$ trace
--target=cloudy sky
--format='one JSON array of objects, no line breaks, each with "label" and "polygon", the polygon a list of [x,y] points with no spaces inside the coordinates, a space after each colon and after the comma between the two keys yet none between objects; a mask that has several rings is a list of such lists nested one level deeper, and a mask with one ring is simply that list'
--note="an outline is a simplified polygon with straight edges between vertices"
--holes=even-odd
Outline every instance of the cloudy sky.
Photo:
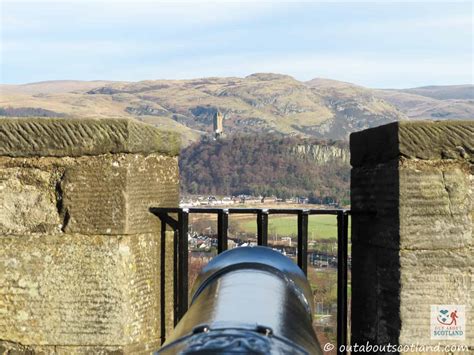
[{"label": "cloudy sky", "polygon": [[190,1],[78,1],[48,1],[0,0],[1,4],[1,83],[23,83],[48,80],[68,79],[91,80],[119,80],[174,79],[210,76],[244,76],[256,72],[277,72],[291,75],[301,80],[322,77],[352,82],[371,87],[412,87],[425,85],[464,84],[473,82],[473,6],[471,1],[443,1],[399,2],[385,1],[359,2],[310,1],[302,2],[264,1],[212,2]]}]

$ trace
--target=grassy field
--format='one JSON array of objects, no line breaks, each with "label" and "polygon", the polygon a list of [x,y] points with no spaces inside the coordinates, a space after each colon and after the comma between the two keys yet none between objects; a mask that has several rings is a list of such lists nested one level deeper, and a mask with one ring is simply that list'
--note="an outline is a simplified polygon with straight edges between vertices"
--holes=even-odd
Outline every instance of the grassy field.
[{"label": "grassy field", "polygon": [[[310,240],[337,240],[337,221],[336,216],[322,215],[314,215],[309,217],[308,236]],[[284,236],[297,236],[297,216],[283,216],[269,215],[269,221],[268,232],[270,237],[275,235],[283,237]],[[255,234],[257,230],[256,223],[254,218],[247,218],[236,221],[236,229],[237,229],[250,234]]]}]

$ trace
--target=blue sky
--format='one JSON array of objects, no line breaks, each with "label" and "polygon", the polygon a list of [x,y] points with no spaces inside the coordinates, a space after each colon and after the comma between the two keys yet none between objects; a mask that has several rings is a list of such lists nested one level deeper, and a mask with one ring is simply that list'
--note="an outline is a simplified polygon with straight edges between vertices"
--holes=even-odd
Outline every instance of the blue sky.
[{"label": "blue sky", "polygon": [[426,85],[463,84],[473,82],[473,6],[471,1],[436,2],[386,1],[360,2],[308,1],[304,2],[258,1],[221,2],[179,1],[50,1],[1,0],[1,83],[21,83],[65,79],[92,80],[121,80],[176,79],[212,76],[245,76],[255,72],[277,72],[291,75],[300,80],[322,77],[352,82],[371,87],[412,87]]}]

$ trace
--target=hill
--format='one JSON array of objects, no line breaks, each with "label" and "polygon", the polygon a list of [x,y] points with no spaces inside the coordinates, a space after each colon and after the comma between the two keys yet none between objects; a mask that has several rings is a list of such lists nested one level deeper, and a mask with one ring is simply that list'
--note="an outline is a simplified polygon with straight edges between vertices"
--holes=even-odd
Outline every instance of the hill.
[{"label": "hill", "polygon": [[376,90],[374,94],[395,106],[410,119],[434,119],[438,120],[449,119],[474,119],[474,85],[457,85],[455,86],[432,86],[409,89],[395,90]]},{"label": "hill", "polygon": [[400,90],[400,91],[432,98],[440,100],[474,100],[474,85],[451,85],[449,86],[427,86],[423,87]]},{"label": "hill", "polygon": [[319,203],[339,202],[343,204],[349,204],[349,155],[347,143],[328,141],[322,141],[314,138],[301,140],[296,138],[266,134],[264,135],[239,135],[217,140],[206,140],[190,145],[182,151],[180,158],[181,187],[184,193],[199,194],[213,194],[230,195],[249,194],[269,196],[274,195],[283,198],[297,196],[311,197],[312,202]]},{"label": "hill", "polygon": [[47,81],[16,85],[1,85],[0,89],[2,93],[31,95],[42,94],[67,93],[82,92],[86,90],[90,90],[98,87],[115,83],[111,81],[90,81],[68,80],[54,80],[52,81]]},{"label": "hill", "polygon": [[417,88],[402,90],[377,90],[335,80],[319,79],[303,82],[286,75],[266,73],[257,73],[243,78],[233,77],[220,78],[216,77],[186,80],[150,80],[135,82],[96,81],[92,82],[74,81],[55,81],[18,85],[0,85],[0,116],[91,117],[123,117],[134,118],[158,126],[164,126],[182,133],[186,145],[199,140],[201,136],[210,132],[212,117],[217,110],[223,113],[226,134],[264,133],[327,139],[346,139],[351,132],[398,120],[419,119],[474,119],[474,101],[471,96],[474,85]]}]

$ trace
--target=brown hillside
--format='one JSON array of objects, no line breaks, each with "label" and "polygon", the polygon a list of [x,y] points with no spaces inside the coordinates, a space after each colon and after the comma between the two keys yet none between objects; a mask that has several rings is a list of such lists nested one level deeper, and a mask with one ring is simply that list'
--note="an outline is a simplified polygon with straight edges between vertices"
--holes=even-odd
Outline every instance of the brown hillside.
[{"label": "brown hillside", "polygon": [[271,133],[330,139],[346,139],[351,132],[398,120],[411,119],[436,119],[459,118],[469,119],[474,117],[474,100],[452,99],[443,100],[396,90],[375,90],[339,81],[324,79],[315,79],[308,82],[301,82],[289,76],[277,74],[260,73],[245,77],[209,78],[186,80],[150,80],[138,82],[84,81],[54,81],[20,85],[0,85],[0,116],[15,116],[110,117],[131,117],[148,123],[173,129],[181,132],[186,143],[194,142],[202,135],[210,132],[213,114],[218,110],[223,113],[226,134],[241,133]]}]

